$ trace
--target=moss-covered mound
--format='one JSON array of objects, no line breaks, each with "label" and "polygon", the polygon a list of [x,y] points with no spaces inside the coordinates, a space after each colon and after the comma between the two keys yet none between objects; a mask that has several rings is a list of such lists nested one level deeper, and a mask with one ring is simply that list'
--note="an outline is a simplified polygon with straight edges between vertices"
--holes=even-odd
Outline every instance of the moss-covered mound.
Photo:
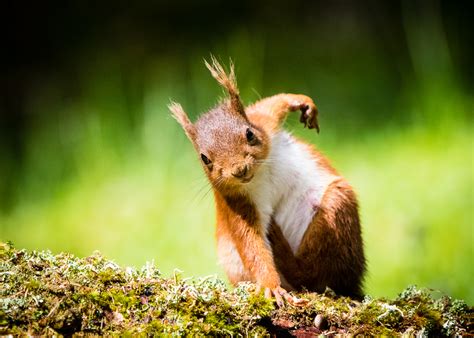
[{"label": "moss-covered mound", "polygon": [[464,302],[444,296],[434,299],[429,291],[408,287],[396,300],[372,299],[368,297],[362,302],[336,296],[329,290],[324,294],[306,293],[298,296],[309,301],[303,306],[296,307],[289,305],[279,309],[261,296],[254,295],[254,287],[248,283],[229,291],[224,282],[214,277],[191,280],[182,279],[178,274],[171,278],[164,278],[154,266],[149,264],[139,270],[123,268],[97,254],[81,259],[69,254],[53,255],[49,252],[29,252],[12,248],[10,244],[0,244],[0,334],[27,334],[31,335],[48,334],[124,334],[229,335],[311,335],[340,333],[371,334],[429,333],[438,335],[473,334],[474,310]]}]

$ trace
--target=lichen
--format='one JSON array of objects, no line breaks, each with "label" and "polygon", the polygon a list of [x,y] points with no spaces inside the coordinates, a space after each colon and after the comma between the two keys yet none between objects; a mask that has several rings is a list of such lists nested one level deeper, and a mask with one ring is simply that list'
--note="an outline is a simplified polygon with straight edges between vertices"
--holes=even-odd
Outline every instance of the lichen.
[{"label": "lichen", "polygon": [[405,290],[394,300],[366,298],[361,302],[345,297],[337,297],[329,288],[324,294],[302,293],[297,296],[308,300],[305,305],[296,307],[289,304],[277,309],[272,302],[255,293],[255,285],[245,283],[230,291],[223,281],[215,277],[184,279],[178,270],[170,277],[164,277],[154,265],[149,263],[141,269],[123,268],[97,253],[85,258],[79,258],[67,253],[54,255],[47,251],[34,251],[18,250],[8,243],[0,243],[0,335],[109,335],[113,334],[128,335],[172,335],[257,336],[281,333],[299,335],[335,334],[340,333],[371,335],[428,334],[439,335],[461,335],[473,333],[474,310],[463,301],[444,296],[435,299],[429,290],[410,287]]}]

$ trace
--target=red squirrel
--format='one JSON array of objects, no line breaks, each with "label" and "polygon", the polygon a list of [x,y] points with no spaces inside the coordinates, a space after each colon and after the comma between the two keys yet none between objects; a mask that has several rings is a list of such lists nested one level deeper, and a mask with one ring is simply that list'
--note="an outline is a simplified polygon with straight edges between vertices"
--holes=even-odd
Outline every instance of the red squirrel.
[{"label": "red squirrel", "polygon": [[234,285],[242,281],[255,282],[259,291],[263,288],[266,298],[274,296],[278,304],[282,304],[283,298],[289,301],[295,300],[287,291],[305,289],[309,291],[323,292],[328,286],[338,294],[360,298],[362,294],[362,282],[366,267],[356,196],[347,181],[329,164],[328,160],[311,145],[299,140],[281,128],[288,112],[301,111],[300,121],[307,127],[319,131],[317,107],[309,96],[295,94],[280,94],[262,99],[247,107],[242,104],[232,62],[228,74],[214,57],[211,64],[204,62],[212,75],[228,94],[226,99],[192,123],[179,103],[169,104],[172,114],[182,127],[199,155],[201,163],[213,189],[216,209],[216,233],[218,257],[230,281]]}]

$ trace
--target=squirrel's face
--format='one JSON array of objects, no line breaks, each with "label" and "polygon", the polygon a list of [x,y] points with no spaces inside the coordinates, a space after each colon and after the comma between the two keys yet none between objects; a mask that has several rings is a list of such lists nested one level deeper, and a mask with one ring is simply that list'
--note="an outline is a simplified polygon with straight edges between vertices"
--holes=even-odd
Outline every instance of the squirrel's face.
[{"label": "squirrel's face", "polygon": [[196,130],[195,146],[205,171],[209,179],[216,189],[221,190],[237,190],[252,180],[261,163],[266,159],[269,151],[269,139],[266,133],[258,127],[254,126],[245,118],[225,111],[225,106],[220,106],[203,115],[195,124]]},{"label": "squirrel's face", "polygon": [[211,64],[205,62],[206,66],[220,85],[224,87],[229,94],[229,98],[213,109],[199,118],[195,125],[190,121],[187,115],[179,104],[171,103],[169,107],[174,117],[182,127],[198,152],[205,171],[214,188],[220,191],[235,192],[252,180],[258,168],[268,155],[270,141],[268,135],[261,129],[251,124],[246,115],[245,109],[240,99],[235,76],[233,65],[230,65],[230,71],[228,75],[214,57]]}]

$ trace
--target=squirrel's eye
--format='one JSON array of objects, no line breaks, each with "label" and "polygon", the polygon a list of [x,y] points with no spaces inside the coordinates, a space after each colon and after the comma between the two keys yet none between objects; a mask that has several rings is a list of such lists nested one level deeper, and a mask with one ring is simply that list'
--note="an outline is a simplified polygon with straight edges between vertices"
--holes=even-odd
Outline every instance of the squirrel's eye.
[{"label": "squirrel's eye", "polygon": [[251,128],[247,128],[246,133],[246,137],[248,142],[252,145],[256,143],[256,137],[254,133],[249,129]]},{"label": "squirrel's eye", "polygon": [[205,165],[208,165],[212,162],[203,154],[201,154],[201,158]]}]

